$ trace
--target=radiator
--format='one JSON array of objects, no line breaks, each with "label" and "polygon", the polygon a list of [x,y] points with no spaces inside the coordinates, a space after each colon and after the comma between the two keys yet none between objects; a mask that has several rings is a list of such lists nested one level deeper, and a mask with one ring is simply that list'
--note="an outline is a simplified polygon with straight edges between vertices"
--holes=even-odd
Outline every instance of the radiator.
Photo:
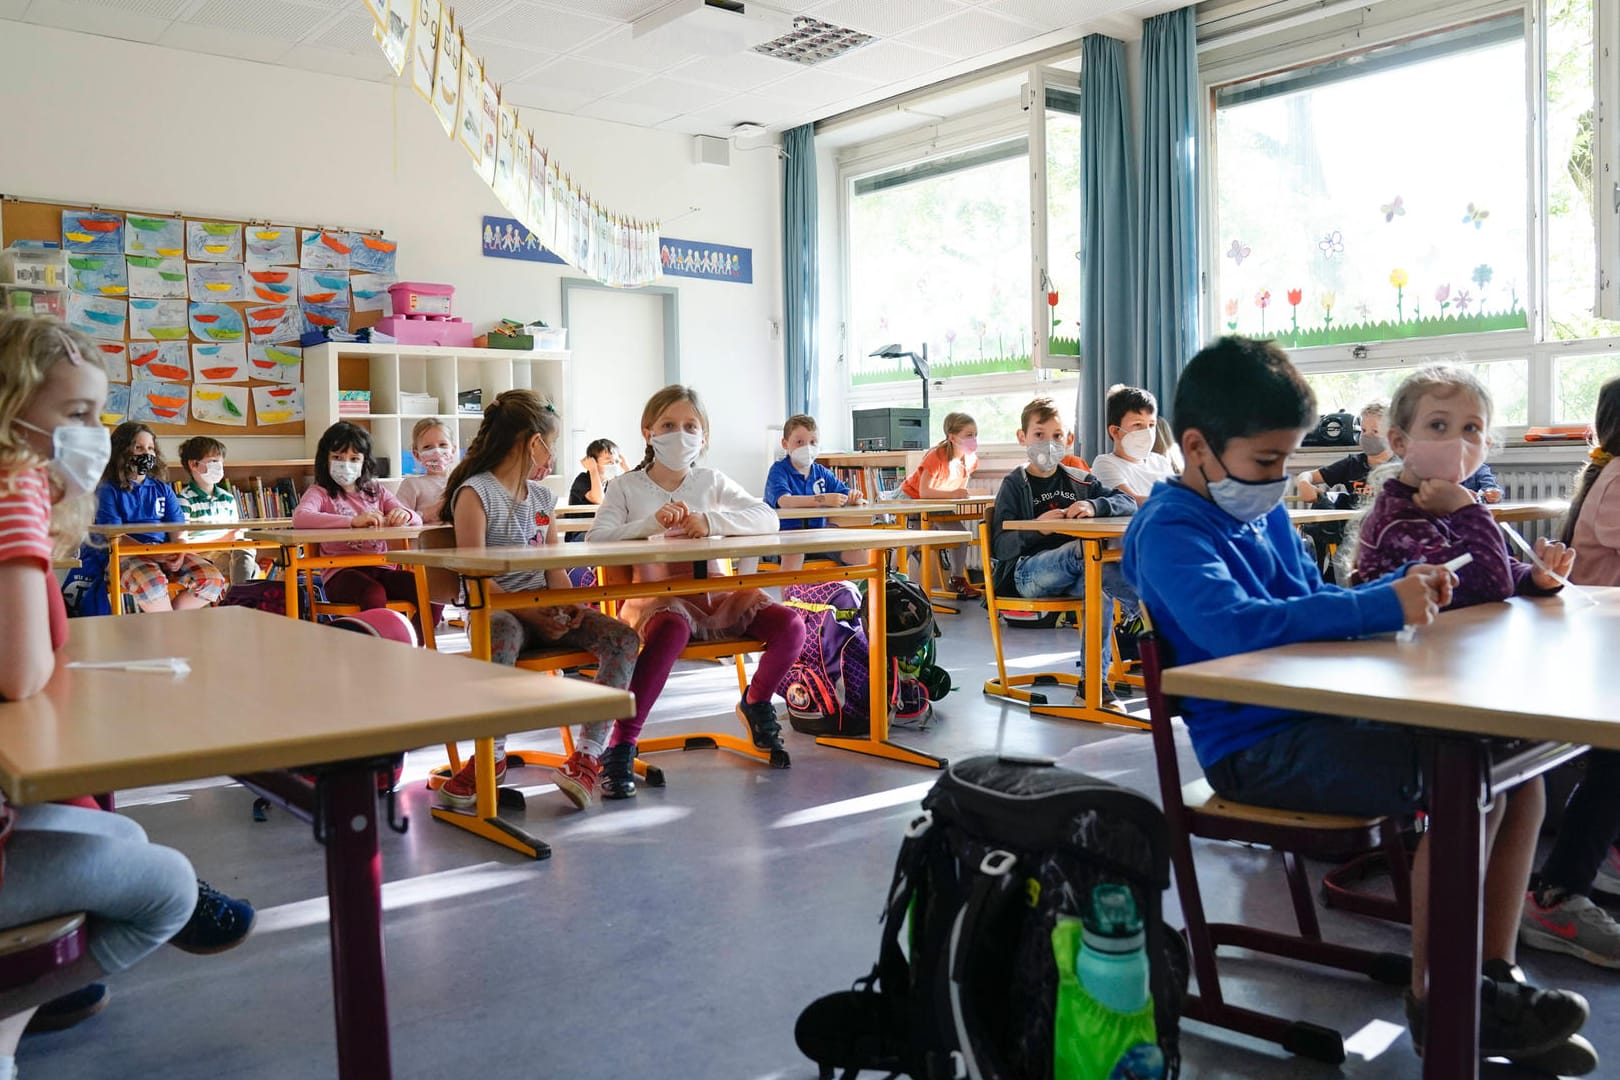
[{"label": "radiator", "polygon": [[[1569,498],[1576,475],[1576,468],[1568,465],[1554,467],[1497,465],[1492,468],[1503,489],[1505,501],[1532,501]],[[1541,537],[1555,539],[1561,527],[1561,519],[1545,518],[1516,524],[1519,532],[1532,542]]]}]

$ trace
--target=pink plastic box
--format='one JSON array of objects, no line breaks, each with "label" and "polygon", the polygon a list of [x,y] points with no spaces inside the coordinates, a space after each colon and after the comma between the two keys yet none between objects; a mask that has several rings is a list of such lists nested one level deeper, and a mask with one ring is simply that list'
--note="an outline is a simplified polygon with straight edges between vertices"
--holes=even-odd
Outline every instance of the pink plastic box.
[{"label": "pink plastic box", "polygon": [[452,313],[453,286],[433,283],[403,281],[388,287],[395,316],[448,318]]},{"label": "pink plastic box", "polygon": [[377,325],[378,330],[393,337],[398,343],[410,345],[437,345],[449,347],[471,347],[477,335],[471,323],[455,318],[442,318],[389,316],[381,320]]}]

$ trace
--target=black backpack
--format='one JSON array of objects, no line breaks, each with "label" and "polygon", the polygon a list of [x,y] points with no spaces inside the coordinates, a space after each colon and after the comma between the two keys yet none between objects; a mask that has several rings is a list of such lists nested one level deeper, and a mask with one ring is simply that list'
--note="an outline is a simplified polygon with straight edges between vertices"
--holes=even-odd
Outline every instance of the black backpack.
[{"label": "black backpack", "polygon": [[1144,924],[1156,1031],[1167,1079],[1179,1075],[1178,1020],[1189,977],[1185,944],[1162,920],[1161,896],[1169,883],[1168,832],[1161,809],[1139,793],[1045,762],[985,755],[952,764],[923,801],[924,812],[908,826],[885,905],[879,961],[853,988],[818,999],[799,1015],[795,1042],[829,1080],[839,1068],[847,1080],[867,1069],[924,1080],[1052,1080],[1058,979],[1051,934],[1059,916],[1079,916],[1081,902],[1100,883],[1128,886]]}]

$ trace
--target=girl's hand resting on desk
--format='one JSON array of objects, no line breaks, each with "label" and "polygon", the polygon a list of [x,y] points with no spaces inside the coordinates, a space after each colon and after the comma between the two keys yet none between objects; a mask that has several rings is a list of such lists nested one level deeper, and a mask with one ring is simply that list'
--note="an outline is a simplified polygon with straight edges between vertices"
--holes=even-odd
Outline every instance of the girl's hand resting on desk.
[{"label": "girl's hand resting on desk", "polygon": [[371,528],[380,527],[383,523],[383,517],[376,511],[367,510],[360,513],[351,518],[350,528]]},{"label": "girl's hand resting on desk", "polygon": [[384,522],[387,526],[394,527],[404,526],[409,523],[411,516],[410,511],[405,509],[396,507],[388,512]]},{"label": "girl's hand resting on desk", "polygon": [[[1542,562],[1549,570],[1566,580],[1575,562],[1576,550],[1558,542],[1549,542],[1545,537],[1536,540],[1535,549]],[[1532,571],[1531,580],[1538,588],[1550,591],[1561,587],[1562,583],[1538,567]]]},{"label": "girl's hand resting on desk", "polygon": [[709,524],[705,514],[704,513],[689,514],[678,528],[680,533],[686,537],[695,539],[707,537],[710,533]]},{"label": "girl's hand resting on desk", "polygon": [[1445,516],[1465,507],[1475,505],[1474,495],[1459,484],[1443,480],[1427,479],[1421,482],[1412,502],[1421,510],[1439,516]]},{"label": "girl's hand resting on desk", "polygon": [[1440,610],[1451,602],[1453,588],[1457,581],[1455,574],[1443,566],[1428,564],[1417,564],[1408,568],[1404,577],[1393,586],[1400,602],[1405,623],[1411,626],[1427,625],[1432,622]]},{"label": "girl's hand resting on desk", "polygon": [[655,520],[666,529],[673,529],[687,520],[690,515],[690,510],[683,502],[671,502],[660,508],[655,514]]}]

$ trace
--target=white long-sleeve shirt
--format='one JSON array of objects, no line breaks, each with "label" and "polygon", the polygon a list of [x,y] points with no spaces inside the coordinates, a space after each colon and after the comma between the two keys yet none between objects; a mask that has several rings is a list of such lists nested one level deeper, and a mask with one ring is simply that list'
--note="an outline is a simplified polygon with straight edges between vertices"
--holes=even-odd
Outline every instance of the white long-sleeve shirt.
[{"label": "white long-sleeve shirt", "polygon": [[702,513],[712,536],[769,534],[779,531],[779,519],[769,506],[721,472],[702,466],[690,469],[682,482],[674,491],[666,491],[640,469],[617,478],[607,488],[587,539],[596,541],[649,538],[665,531],[654,515],[662,507],[673,502],[684,502],[693,513]]}]

